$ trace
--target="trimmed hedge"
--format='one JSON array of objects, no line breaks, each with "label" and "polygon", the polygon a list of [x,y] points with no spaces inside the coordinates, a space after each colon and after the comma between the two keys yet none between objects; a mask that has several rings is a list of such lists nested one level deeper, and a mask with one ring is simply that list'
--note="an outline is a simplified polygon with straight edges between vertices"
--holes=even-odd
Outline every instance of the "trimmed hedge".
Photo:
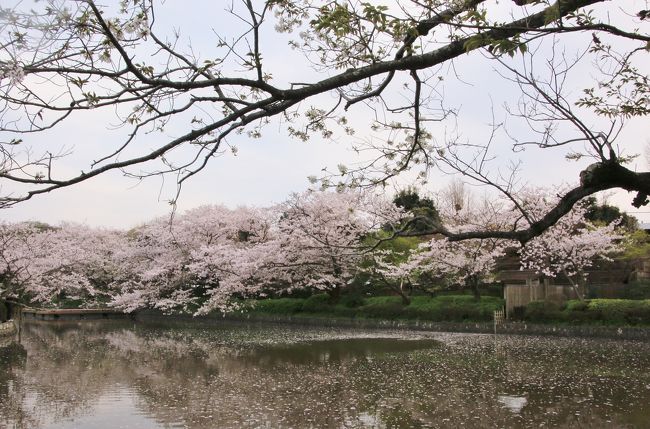
[{"label": "trimmed hedge", "polygon": [[332,311],[332,307],[333,307],[330,303],[330,299],[329,294],[323,293],[321,294],[316,294],[311,296],[304,301],[301,311],[309,313],[326,313]]},{"label": "trimmed hedge", "polygon": [[[491,321],[495,310],[501,309],[505,303],[500,298],[485,296],[478,301],[469,295],[419,296],[412,297],[411,304],[406,306],[402,304],[401,298],[396,296],[356,297],[346,300],[344,295],[339,304],[333,305],[328,294],[316,294],[306,299],[300,298],[279,298],[254,301],[249,308],[249,312],[282,315],[316,315],[336,317],[394,320],[399,319],[421,320],[437,322],[472,322]],[[535,323],[587,324],[608,325],[650,325],[650,300],[597,299],[583,301],[571,300],[562,305],[554,302],[538,301],[531,302],[516,313],[522,320]]]},{"label": "trimmed hedge", "polygon": [[254,313],[259,313],[293,315],[300,314],[308,315],[312,314],[327,315],[337,317],[349,317],[392,320],[399,319],[414,319],[430,321],[491,321],[494,311],[503,307],[504,303],[501,298],[491,297],[483,297],[478,301],[472,296],[463,295],[455,296],[451,295],[433,297],[421,296],[413,297],[410,305],[406,306],[402,304],[401,297],[393,296],[378,296],[346,301],[343,296],[340,304],[332,305],[327,294],[316,294],[307,299],[285,298],[261,300],[255,302],[250,311]]},{"label": "trimmed hedge", "polygon": [[623,325],[650,325],[650,300],[601,299],[593,299],[584,301],[572,300],[563,305],[542,301],[533,301],[526,306],[523,319],[530,322],[539,323],[568,323],[581,324],[585,323],[594,324]]},{"label": "trimmed hedge", "polygon": [[485,296],[477,301],[473,296],[465,295],[448,295],[433,298],[423,297],[414,297],[411,304],[407,307],[406,312],[407,318],[434,321],[488,321],[492,320],[494,311],[502,308],[504,304],[503,299],[495,297]]}]

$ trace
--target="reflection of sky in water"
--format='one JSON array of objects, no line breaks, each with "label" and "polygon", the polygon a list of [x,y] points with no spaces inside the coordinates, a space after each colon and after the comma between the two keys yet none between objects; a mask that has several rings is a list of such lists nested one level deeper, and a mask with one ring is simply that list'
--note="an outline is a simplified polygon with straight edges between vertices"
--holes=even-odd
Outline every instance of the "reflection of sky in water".
[{"label": "reflection of sky in water", "polygon": [[[115,385],[108,391],[95,399],[91,409],[81,411],[76,415],[56,421],[49,421],[45,417],[44,426],[50,429],[92,428],[97,429],[149,429],[163,426],[170,429],[183,427],[182,423],[171,424],[167,422],[158,422],[153,418],[145,414],[138,405],[140,399],[138,394],[128,387]],[[33,402],[32,409],[39,405]]]},{"label": "reflection of sky in water", "polygon": [[0,428],[229,428],[252,427],[295,428],[346,427],[353,428],[484,427],[527,427],[544,425],[558,427],[644,427],[650,417],[650,343],[527,337],[500,337],[496,344],[492,336],[474,335],[367,331],[227,324],[207,328],[198,324],[161,326],[116,321],[54,324],[30,323],[25,328],[22,343],[0,351]]},{"label": "reflection of sky in water", "polygon": [[497,399],[499,403],[500,403],[515,414],[519,414],[523,408],[527,404],[527,400],[525,397],[521,397],[504,395],[498,395]]}]

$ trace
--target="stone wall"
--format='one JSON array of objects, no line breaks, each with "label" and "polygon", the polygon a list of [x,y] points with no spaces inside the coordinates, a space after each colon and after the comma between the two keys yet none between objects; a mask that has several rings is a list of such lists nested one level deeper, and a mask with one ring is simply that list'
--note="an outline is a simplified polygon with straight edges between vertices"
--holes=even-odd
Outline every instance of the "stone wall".
[{"label": "stone wall", "polygon": [[[387,329],[440,332],[477,333],[494,334],[494,326],[492,322],[475,323],[436,322],[412,320],[390,320],[306,317],[250,314],[213,315],[202,317],[194,317],[189,315],[167,316],[155,310],[146,310],[137,313],[134,319],[144,322],[162,322],[171,320],[196,321],[212,324],[244,322],[267,324],[271,323],[348,328],[377,329]],[[650,328],[566,325],[552,325],[532,324],[516,322],[506,322],[497,326],[497,334],[536,335],[573,337],[590,337],[650,341]]]}]

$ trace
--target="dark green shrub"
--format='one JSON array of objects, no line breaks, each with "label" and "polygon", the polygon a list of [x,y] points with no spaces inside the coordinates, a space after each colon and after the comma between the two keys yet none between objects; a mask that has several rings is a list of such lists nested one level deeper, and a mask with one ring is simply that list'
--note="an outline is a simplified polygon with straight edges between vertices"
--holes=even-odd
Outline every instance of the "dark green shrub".
[{"label": "dark green shrub", "polygon": [[472,295],[449,295],[445,296],[438,296],[433,298],[424,296],[414,297],[411,303],[404,311],[404,317],[411,319],[418,319],[432,321],[487,321],[492,320],[494,311],[503,307],[504,301],[500,298],[483,296],[478,302]]},{"label": "dark green shrub", "polygon": [[[365,305],[375,304],[392,303],[397,303],[401,305],[401,301],[402,301],[401,297],[395,296],[373,296],[375,297],[370,297],[365,299]],[[423,297],[421,298],[425,298],[427,297]]]},{"label": "dark green shrub", "polygon": [[364,305],[364,298],[360,294],[356,293],[347,294],[342,296],[339,303],[344,306],[350,308],[355,308]]},{"label": "dark green shrub", "polygon": [[448,311],[443,310],[440,306],[433,304],[435,305],[423,306],[410,306],[405,309],[405,317],[411,319],[415,319],[431,321],[444,321]]},{"label": "dark green shrub", "polygon": [[566,306],[566,310],[570,312],[579,311],[586,311],[589,307],[589,301],[571,300],[567,302]]},{"label": "dark green shrub", "polygon": [[62,300],[59,304],[59,308],[66,309],[74,309],[83,308],[86,304],[84,300],[82,299],[64,299],[66,300]]},{"label": "dark green shrub", "polygon": [[279,314],[290,315],[301,311],[305,300],[297,298],[280,298],[278,299],[269,299],[256,301],[252,307],[252,311],[273,314]]},{"label": "dark green shrub", "polygon": [[595,299],[590,301],[588,311],[594,314],[595,319],[610,323],[621,324],[625,322],[625,309],[626,305],[625,301],[618,299]]},{"label": "dark green shrub", "polygon": [[628,308],[624,312],[624,318],[626,323],[632,325],[647,324],[650,320],[650,312],[646,309],[641,306],[636,306]]},{"label": "dark green shrub", "polygon": [[598,315],[594,313],[587,311],[579,311],[575,312],[565,312],[563,320],[571,324],[587,324],[591,323],[598,322]]},{"label": "dark green shrub", "polygon": [[382,319],[415,319],[431,321],[488,321],[492,320],[494,310],[501,309],[505,303],[502,298],[484,296],[478,302],[472,295],[453,295],[433,297],[425,296],[414,296],[409,306],[403,306],[401,296],[378,296],[362,299],[363,305],[355,306],[359,304],[358,295],[343,296],[340,303],[332,306],[328,294],[316,294],[307,299],[285,298],[260,300],[252,303],[251,312],[291,315],[296,313],[332,315],[338,317],[360,317]]},{"label": "dark green shrub", "polygon": [[635,300],[607,299],[598,299],[590,302],[588,311],[594,313],[597,320],[601,320],[605,323],[622,324],[646,324],[650,323],[650,300]]},{"label": "dark green shrub", "polygon": [[555,302],[543,301],[531,301],[526,307],[524,315],[525,320],[533,322],[549,322],[553,321],[555,322],[564,320],[564,316],[561,310],[561,306]]},{"label": "dark green shrub", "polygon": [[567,302],[564,308],[558,304],[550,302],[536,301],[529,303],[526,307],[524,319],[531,322],[564,322],[581,324],[586,323],[591,323],[621,325],[650,325],[650,300],[597,299],[584,301],[572,300]]},{"label": "dark green shrub", "polygon": [[302,311],[308,313],[323,313],[330,312],[333,307],[330,303],[330,298],[328,294],[324,293],[320,294],[313,295],[305,300],[302,306]]},{"label": "dark green shrub", "polygon": [[466,306],[468,305],[451,304],[453,305],[444,305],[440,307],[439,313],[438,317],[442,320],[447,321],[455,321],[480,320],[480,310],[476,307]]},{"label": "dark green shrub", "polygon": [[589,307],[590,301],[571,300],[566,303],[566,308],[564,311],[564,317],[567,322],[572,323],[578,324],[592,322],[598,319],[598,315],[596,313],[589,311]]},{"label": "dark green shrub", "polygon": [[404,306],[399,302],[385,301],[387,302],[380,302],[370,303],[358,308],[357,313],[358,315],[369,318],[392,319],[400,318],[404,312]]}]

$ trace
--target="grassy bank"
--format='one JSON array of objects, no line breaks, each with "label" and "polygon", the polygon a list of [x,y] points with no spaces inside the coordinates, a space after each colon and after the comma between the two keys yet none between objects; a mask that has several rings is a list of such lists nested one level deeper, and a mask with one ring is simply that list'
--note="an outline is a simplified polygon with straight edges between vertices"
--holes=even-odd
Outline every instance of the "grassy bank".
[{"label": "grassy bank", "polygon": [[492,320],[494,310],[501,309],[504,304],[503,299],[495,297],[483,297],[478,301],[471,296],[464,295],[436,296],[438,297],[419,296],[413,297],[410,305],[404,305],[399,297],[389,296],[383,296],[363,298],[350,296],[342,298],[338,304],[330,304],[328,294],[318,294],[305,299],[297,298],[286,298],[259,300],[252,302],[247,311],[252,314],[264,314],[294,316],[318,316],[394,320],[398,319],[413,320],[423,320],[439,322],[463,322],[468,321],[483,322]]}]

